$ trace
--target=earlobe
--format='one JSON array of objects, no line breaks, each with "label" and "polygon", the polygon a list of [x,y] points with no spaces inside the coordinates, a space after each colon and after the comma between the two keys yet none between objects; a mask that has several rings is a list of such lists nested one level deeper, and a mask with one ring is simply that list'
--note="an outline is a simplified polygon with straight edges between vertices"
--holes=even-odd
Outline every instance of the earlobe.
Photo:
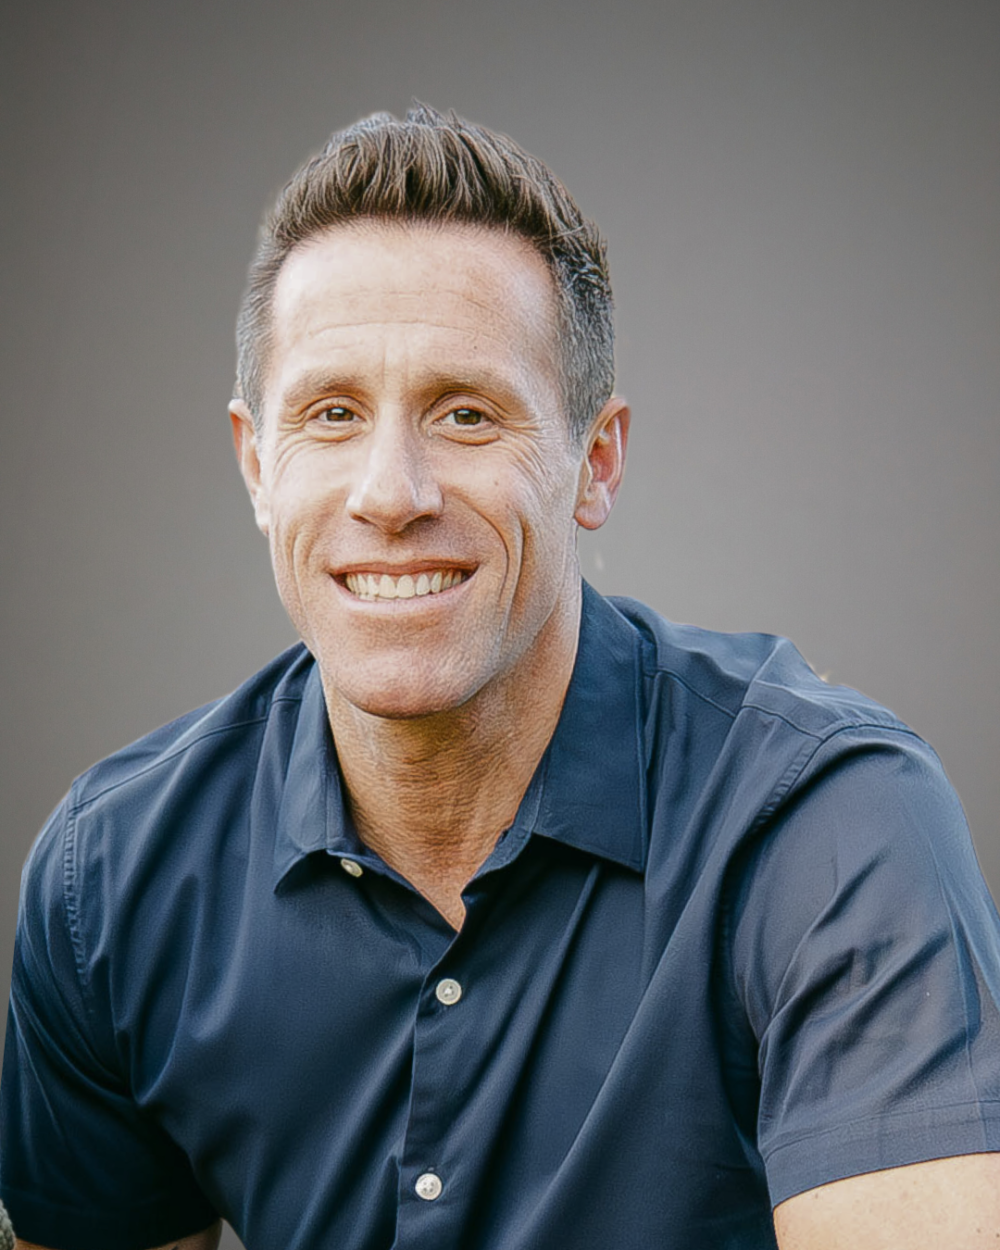
[{"label": "earlobe", "polygon": [[229,405],[229,413],[235,450],[240,471],[250,495],[258,528],[267,536],[269,527],[269,518],[266,502],[266,495],[262,483],[262,473],[255,425],[252,413],[243,400],[234,398]]},{"label": "earlobe", "polygon": [[583,468],[575,519],[582,528],[594,530],[604,524],[610,513],[620,486],[624,468],[631,411],[623,399],[613,396],[595,418],[588,436],[586,458]]}]

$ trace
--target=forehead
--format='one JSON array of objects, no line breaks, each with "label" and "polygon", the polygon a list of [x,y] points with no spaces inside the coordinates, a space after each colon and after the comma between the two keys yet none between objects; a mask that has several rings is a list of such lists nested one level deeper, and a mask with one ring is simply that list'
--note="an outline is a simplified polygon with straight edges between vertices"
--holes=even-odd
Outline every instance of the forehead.
[{"label": "forehead", "polygon": [[438,365],[449,356],[490,359],[492,363],[552,371],[558,349],[557,299],[554,282],[544,259],[526,240],[494,230],[451,224],[361,222],[331,228],[293,249],[278,274],[272,308],[271,382],[279,383],[292,358],[375,348],[406,350],[412,356]]}]

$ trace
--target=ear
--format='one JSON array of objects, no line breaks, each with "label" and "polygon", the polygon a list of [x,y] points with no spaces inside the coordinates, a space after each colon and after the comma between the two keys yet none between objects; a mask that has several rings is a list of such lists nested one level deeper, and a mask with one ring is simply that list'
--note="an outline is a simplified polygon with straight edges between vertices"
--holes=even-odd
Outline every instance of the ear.
[{"label": "ear", "polygon": [[229,410],[234,446],[240,470],[251,498],[258,527],[267,536],[269,528],[269,514],[267,504],[267,493],[262,481],[262,474],[257,435],[253,416],[243,399],[234,398],[230,403]]},{"label": "ear", "polygon": [[597,529],[607,520],[617,495],[623,475],[630,419],[630,411],[625,401],[618,397],[612,397],[598,413],[587,436],[586,457],[582,472],[575,518],[580,527],[591,530]]}]

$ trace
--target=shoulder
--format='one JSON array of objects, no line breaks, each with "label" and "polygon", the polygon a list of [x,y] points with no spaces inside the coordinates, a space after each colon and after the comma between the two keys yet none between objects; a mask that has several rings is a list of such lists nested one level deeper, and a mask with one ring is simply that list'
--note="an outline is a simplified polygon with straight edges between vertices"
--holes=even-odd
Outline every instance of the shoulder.
[{"label": "shoulder", "polygon": [[755,897],[767,896],[768,906],[809,921],[809,908],[821,908],[835,887],[874,862],[884,867],[870,878],[891,890],[911,876],[978,879],[975,859],[961,807],[934,751],[890,711],[854,690],[822,681],[787,639],[761,634],[727,634],[672,623],[635,601],[615,599],[610,606],[619,617],[606,628],[632,629],[639,655],[636,719],[639,726],[650,871],[671,877],[682,863],[692,888],[718,890],[736,909],[752,883]]},{"label": "shoulder", "polygon": [[657,755],[670,758],[675,768],[683,758],[692,783],[713,781],[731,791],[740,786],[754,791],[744,795],[743,810],[770,811],[816,769],[828,766],[831,758],[846,758],[861,749],[886,745],[920,755],[932,769],[941,770],[933,752],[890,710],[852,688],[830,684],[816,673],[789,639],[764,633],[726,633],[669,621],[636,600],[615,598],[608,601],[640,638],[644,713],[651,763]]},{"label": "shoulder", "polygon": [[304,684],[315,661],[300,643],[287,650],[228,695],[185,714],[142,737],[92,766],[74,781],[70,794],[70,806],[75,810],[97,804],[132,786],[165,784],[177,772],[203,760],[231,753],[234,741],[254,738],[274,715],[301,702]]},{"label": "shoulder", "polygon": [[[266,744],[278,759],[278,769],[290,748],[303,691],[315,662],[300,644],[288,650],[229,695],[182,716],[107,757],[76,778],[69,791],[36,840],[26,862],[22,882],[22,921],[57,910],[67,914],[70,926],[84,921],[81,898],[112,900],[113,893],[126,885],[144,887],[154,866],[169,866],[174,873],[197,869],[196,857],[210,854],[209,840],[200,836],[209,821],[220,830],[236,811],[245,811]],[[103,909],[87,908],[95,924]]]},{"label": "shoulder", "polygon": [[610,597],[607,601],[636,630],[642,640],[644,673],[648,679],[665,678],[685,689],[702,704],[733,720],[742,713],[781,718],[801,732],[820,738],[847,727],[865,725],[895,729],[906,728],[891,711],[856,690],[830,684],[815,672],[791,641],[782,636],[756,632],[728,633],[672,622],[639,601],[623,597]]}]

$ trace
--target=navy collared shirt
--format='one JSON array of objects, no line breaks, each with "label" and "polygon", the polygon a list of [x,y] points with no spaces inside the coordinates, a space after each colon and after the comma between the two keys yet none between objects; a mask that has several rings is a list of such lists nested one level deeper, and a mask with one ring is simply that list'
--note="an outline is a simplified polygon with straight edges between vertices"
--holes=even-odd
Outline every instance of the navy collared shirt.
[{"label": "navy collared shirt", "polygon": [[788,642],[758,635],[724,636],[668,624],[638,603],[605,601],[586,588],[578,658],[559,725],[511,826],[465,892],[467,919],[460,933],[355,837],[346,808],[316,668],[305,649],[292,649],[230,697],[157,732],[84,774],[39,838],[25,871],[2,1087],[0,1193],[22,1238],[71,1250],[134,1250],[180,1238],[224,1216],[252,1250],[606,1250],[610,1247],[774,1247],[769,1207],[796,1192],[851,1174],[951,1154],[1000,1149],[1000,945],[997,916],[980,875],[959,807],[932,752],[883,708],[814,677]]}]

